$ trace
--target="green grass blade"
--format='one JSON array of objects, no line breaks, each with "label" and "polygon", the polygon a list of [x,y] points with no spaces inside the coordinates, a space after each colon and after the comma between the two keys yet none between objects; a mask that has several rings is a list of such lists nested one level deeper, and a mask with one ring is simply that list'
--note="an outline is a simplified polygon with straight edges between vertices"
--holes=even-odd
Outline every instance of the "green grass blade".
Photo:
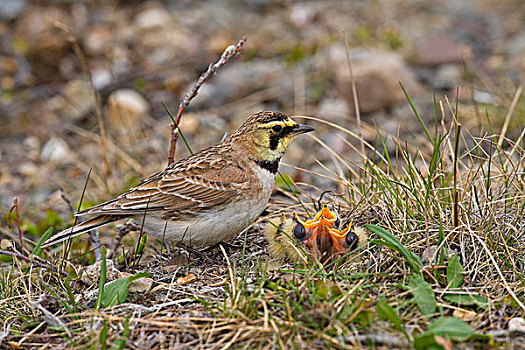
[{"label": "green grass blade", "polygon": [[412,109],[415,115],[423,129],[429,141],[432,142],[432,138],[429,131],[418,112],[414,105],[405,88],[401,82],[399,82],[400,85]]},{"label": "green grass blade", "polygon": [[161,103],[165,109],[172,121],[176,128],[175,130],[180,134],[187,148],[191,155],[195,154],[194,153],[191,148],[187,140],[176,122],[175,118],[169,109],[164,102],[161,102]]},{"label": "green grass blade", "polygon": [[99,290],[96,302],[95,309],[95,310],[99,310],[102,304],[102,301],[104,297],[104,288],[106,283],[107,275],[107,265],[106,250],[104,246],[102,246],[101,249],[102,260],[101,263],[101,268],[99,280]]},{"label": "green grass blade", "polygon": [[37,256],[40,256],[43,250],[41,247],[42,244],[51,236],[53,232],[53,228],[51,227],[49,227],[44,233],[39,240],[33,250],[33,254]]},{"label": "green grass blade", "polygon": [[368,224],[364,226],[369,230],[377,235],[386,242],[388,247],[400,253],[405,259],[415,273],[421,274],[422,263],[419,257],[405,247],[393,234],[381,227],[376,225]]}]

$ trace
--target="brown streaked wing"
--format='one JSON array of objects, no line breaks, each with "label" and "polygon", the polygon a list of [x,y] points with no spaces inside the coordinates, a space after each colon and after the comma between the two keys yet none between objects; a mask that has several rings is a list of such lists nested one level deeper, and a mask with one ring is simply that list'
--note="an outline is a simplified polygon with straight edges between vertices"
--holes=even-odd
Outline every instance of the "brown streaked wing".
[{"label": "brown streaked wing", "polygon": [[223,169],[216,169],[206,172],[201,172],[197,175],[179,173],[175,171],[167,171],[156,176],[156,181],[147,180],[113,200],[99,205],[86,211],[88,214],[101,213],[120,215],[130,215],[146,211],[150,212],[167,210],[171,211],[196,209],[197,210],[227,203],[244,191],[247,180],[246,174],[238,167],[231,166]]}]

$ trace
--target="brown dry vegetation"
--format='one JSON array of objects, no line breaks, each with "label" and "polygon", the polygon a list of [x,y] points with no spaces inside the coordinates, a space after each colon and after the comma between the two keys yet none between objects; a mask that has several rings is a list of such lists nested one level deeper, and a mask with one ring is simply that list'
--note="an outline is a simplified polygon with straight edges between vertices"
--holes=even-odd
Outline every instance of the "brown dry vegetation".
[{"label": "brown dry vegetation", "polygon": [[[0,34],[15,44],[2,52],[0,159],[2,264],[0,274],[0,345],[13,348],[196,348],[208,349],[255,348],[523,348],[524,329],[514,326],[525,313],[525,193],[524,104],[520,82],[521,72],[518,36],[524,6],[511,1],[492,7],[479,0],[460,8],[464,22],[454,22],[450,4],[439,8],[400,0],[393,5],[376,2],[360,5],[342,2],[311,5],[274,3],[231,6],[242,13],[241,24],[234,24],[230,13],[212,2],[198,7],[185,4],[149,3],[136,8],[117,3],[107,6],[94,2],[76,6],[32,3],[20,18],[1,23]],[[174,109],[200,73],[243,33],[249,37],[243,55],[213,76],[183,116],[180,127],[194,151],[216,142],[254,110],[273,109],[304,116],[303,120],[316,128],[316,135],[294,143],[280,169],[282,174],[268,207],[256,224],[229,244],[196,253],[150,241],[136,260],[121,258],[125,250],[130,256],[138,233],[127,234],[113,261],[118,270],[132,274],[146,271],[151,274],[144,284],[131,284],[128,296],[111,307],[101,300],[99,272],[90,280],[80,278],[83,269],[96,261],[89,236],[75,238],[68,248],[35,249],[47,228],[62,229],[73,223],[67,199],[77,206],[91,168],[82,207],[109,199],[167,164],[170,120],[160,102]],[[269,264],[268,247],[259,230],[267,218],[295,211],[304,217],[314,215],[320,194],[330,190],[322,199],[336,209],[345,224],[351,221],[370,229],[370,241],[362,249],[324,267],[312,259],[306,264]],[[454,29],[465,60],[437,63],[419,54],[414,35],[447,26]],[[373,88],[358,77],[367,68],[359,60],[361,46],[371,47],[387,68],[404,61],[399,78],[378,84],[390,94],[373,95]],[[358,128],[341,30],[348,34],[358,94],[367,109]],[[110,93],[130,87],[147,97],[146,112],[133,94],[130,110],[112,107]],[[112,83],[95,91],[87,76],[102,67],[112,73]],[[120,227],[101,229],[101,244],[109,246]],[[101,11],[103,20],[81,21],[86,11]],[[451,67],[462,74],[444,83],[440,80]],[[178,141],[176,159],[189,154],[183,142]],[[41,32],[23,30],[38,19]],[[396,80],[414,82],[405,93]],[[395,52],[405,59],[397,62],[383,52]],[[22,80],[26,62],[31,66],[29,78]],[[156,10],[156,22],[144,24]],[[49,25],[60,18],[64,25]],[[101,141],[101,124],[107,132]],[[18,196],[18,207],[9,210]],[[347,18],[361,18],[349,24]]]}]

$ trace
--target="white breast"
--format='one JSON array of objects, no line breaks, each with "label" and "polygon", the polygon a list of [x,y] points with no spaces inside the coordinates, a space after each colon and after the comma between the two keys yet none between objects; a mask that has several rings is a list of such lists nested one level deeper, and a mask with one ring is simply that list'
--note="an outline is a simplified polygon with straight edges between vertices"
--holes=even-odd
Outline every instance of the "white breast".
[{"label": "white breast", "polygon": [[[266,206],[274,187],[276,175],[264,170],[257,169],[256,173],[260,181],[262,192],[258,200],[248,199],[242,199],[236,202],[231,202],[221,210],[214,211],[213,213],[203,213],[196,216],[187,221],[169,221],[166,225],[166,221],[151,216],[146,218],[144,225],[147,233],[157,238],[176,243],[181,243],[193,247],[200,247],[212,245],[232,238],[248,227],[252,223],[257,219]],[[141,224],[142,218],[135,218]]]}]

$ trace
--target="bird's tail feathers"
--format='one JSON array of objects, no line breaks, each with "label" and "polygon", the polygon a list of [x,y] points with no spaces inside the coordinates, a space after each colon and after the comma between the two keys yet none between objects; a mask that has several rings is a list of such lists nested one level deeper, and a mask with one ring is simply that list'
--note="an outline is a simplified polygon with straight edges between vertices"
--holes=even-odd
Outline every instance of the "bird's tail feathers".
[{"label": "bird's tail feathers", "polygon": [[121,219],[122,218],[110,215],[100,215],[95,217],[91,218],[84,222],[78,224],[72,227],[57,233],[51,237],[42,244],[42,247],[48,247],[85,233],[92,229],[102,226],[107,224]]}]

